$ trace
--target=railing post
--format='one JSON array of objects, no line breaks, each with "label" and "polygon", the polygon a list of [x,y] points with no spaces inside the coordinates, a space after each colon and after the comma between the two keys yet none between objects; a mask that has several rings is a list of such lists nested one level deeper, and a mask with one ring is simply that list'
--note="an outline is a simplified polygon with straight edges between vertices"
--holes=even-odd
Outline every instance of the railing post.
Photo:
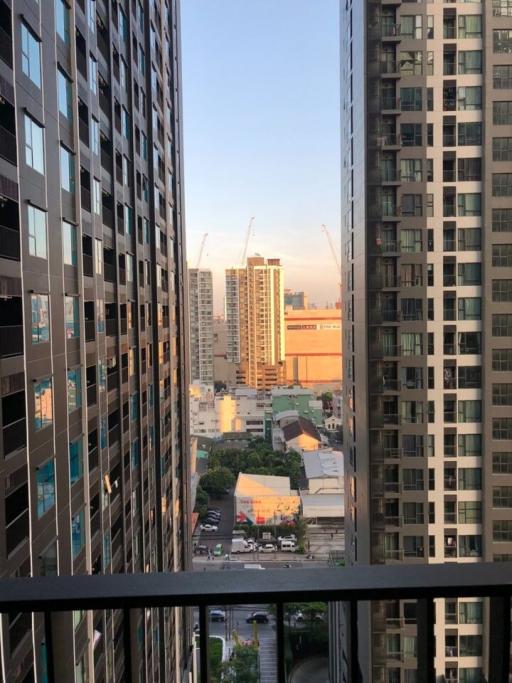
[{"label": "railing post", "polygon": [[276,645],[277,667],[277,683],[286,683],[285,641],[284,632],[284,604],[281,602],[276,604]]},{"label": "railing post", "polygon": [[435,607],[433,598],[423,598],[417,600],[417,661],[418,683],[430,683],[435,680],[435,668],[434,664],[435,652],[434,624],[435,618]]},{"label": "railing post", "polygon": [[208,647],[209,632],[208,615],[208,607],[202,604],[199,608],[199,625],[200,647],[200,683],[209,683],[209,670]]},{"label": "railing post", "polygon": [[131,612],[129,608],[124,608],[123,613],[123,634],[124,656],[124,679],[127,683],[131,683],[132,679],[131,638]]},{"label": "railing post", "polygon": [[47,677],[48,683],[55,683],[54,649],[53,646],[52,621],[52,613],[49,611],[44,611],[44,623],[45,641],[47,665]]},{"label": "railing post", "polygon": [[500,683],[509,681],[510,671],[511,622],[511,599],[509,594],[508,596],[490,597],[490,604],[489,667],[489,683]]}]

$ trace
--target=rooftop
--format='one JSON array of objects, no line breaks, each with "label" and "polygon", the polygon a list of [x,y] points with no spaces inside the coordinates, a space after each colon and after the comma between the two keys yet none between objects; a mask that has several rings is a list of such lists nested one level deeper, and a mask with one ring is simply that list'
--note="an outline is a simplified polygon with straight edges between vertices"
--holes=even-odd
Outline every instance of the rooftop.
[{"label": "rooftop", "polygon": [[303,454],[305,473],[308,479],[320,477],[342,477],[344,473],[343,460],[343,455],[341,451],[336,451],[329,449],[324,450],[308,451]]},{"label": "rooftop", "polygon": [[303,434],[310,436],[320,442],[321,442],[321,437],[315,425],[309,420],[301,416],[299,416],[297,420],[286,425],[282,429],[285,441],[288,441],[297,437]]},{"label": "rooftop", "polygon": [[256,495],[261,496],[286,496],[293,495],[297,492],[292,492],[290,488],[290,481],[289,477],[283,476],[265,475],[247,474],[239,473],[235,491],[235,496],[252,496]]}]

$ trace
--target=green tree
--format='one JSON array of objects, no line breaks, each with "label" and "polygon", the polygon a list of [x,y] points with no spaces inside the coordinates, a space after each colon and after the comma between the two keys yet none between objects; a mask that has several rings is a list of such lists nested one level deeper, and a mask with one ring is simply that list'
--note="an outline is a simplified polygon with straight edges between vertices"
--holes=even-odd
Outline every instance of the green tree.
[{"label": "green tree", "polygon": [[236,645],[233,649],[231,658],[228,662],[224,662],[221,668],[223,683],[258,683],[258,648],[253,645]]},{"label": "green tree", "polygon": [[208,496],[207,492],[203,489],[200,483],[197,487],[195,504],[194,511],[198,513],[202,518],[206,514],[207,510],[208,502]]},{"label": "green tree", "polygon": [[233,475],[229,469],[225,467],[219,467],[209,471],[200,478],[200,485],[210,496],[219,497],[227,494],[232,487],[234,486],[235,480]]}]

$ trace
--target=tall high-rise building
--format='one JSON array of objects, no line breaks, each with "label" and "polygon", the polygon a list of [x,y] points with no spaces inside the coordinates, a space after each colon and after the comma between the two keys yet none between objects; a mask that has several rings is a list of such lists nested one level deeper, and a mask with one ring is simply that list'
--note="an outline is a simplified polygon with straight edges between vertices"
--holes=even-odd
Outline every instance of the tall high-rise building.
[{"label": "tall high-rise building", "polygon": [[[189,566],[189,443],[187,422],[188,347],[184,284],[186,277],[182,218],[181,115],[178,0],[133,1],[0,1],[1,44],[0,65],[0,575],[7,576],[175,571]],[[125,681],[122,613],[97,610],[54,614],[51,639],[58,647],[53,681]],[[134,610],[131,621],[131,665],[134,681],[182,681],[189,654],[186,613],[176,609]],[[3,614],[0,641],[3,679],[14,682],[48,680],[45,631],[42,614]]]},{"label": "tall high-rise building", "polygon": [[237,383],[261,389],[268,389],[281,383],[284,378],[284,364],[285,358],[283,270],[279,259],[267,259],[257,256],[247,258],[247,267],[226,269],[226,319],[228,338],[227,360],[237,364]]},{"label": "tall high-rise building", "polygon": [[308,298],[307,294],[303,291],[293,291],[289,289],[285,289],[284,296],[284,302],[285,308],[290,307],[296,310],[303,310],[308,308]]},{"label": "tall high-rise building", "polygon": [[[486,3],[433,0],[427,3],[380,0],[347,0],[341,3],[343,299],[344,423],[346,458],[346,546],[349,563],[402,564],[512,560],[512,176],[512,5],[510,0],[490,0]],[[389,601],[360,610],[360,661],[364,681],[416,681],[415,604]],[[470,598],[436,601],[436,673],[444,680],[464,682],[487,676],[485,663],[488,605]]]},{"label": "tall high-rise building", "polygon": [[198,381],[209,384],[214,380],[213,351],[213,293],[212,272],[208,269],[193,268],[189,270],[189,307],[190,329],[190,363],[191,381]]}]

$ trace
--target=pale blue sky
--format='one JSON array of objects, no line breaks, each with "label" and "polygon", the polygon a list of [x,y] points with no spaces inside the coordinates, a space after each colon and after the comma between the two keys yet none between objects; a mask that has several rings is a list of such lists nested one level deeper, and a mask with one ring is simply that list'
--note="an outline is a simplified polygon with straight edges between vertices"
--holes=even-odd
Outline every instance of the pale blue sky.
[{"label": "pale blue sky", "polygon": [[222,311],[225,268],[239,263],[249,217],[255,217],[248,253],[281,258],[285,269],[285,287],[307,290],[311,300],[321,304],[336,299],[338,276],[321,224],[327,224],[335,241],[339,245],[339,39],[338,0],[182,0],[182,31],[187,245],[189,266],[195,267],[203,232],[209,233],[201,266],[213,269],[216,313]]}]

